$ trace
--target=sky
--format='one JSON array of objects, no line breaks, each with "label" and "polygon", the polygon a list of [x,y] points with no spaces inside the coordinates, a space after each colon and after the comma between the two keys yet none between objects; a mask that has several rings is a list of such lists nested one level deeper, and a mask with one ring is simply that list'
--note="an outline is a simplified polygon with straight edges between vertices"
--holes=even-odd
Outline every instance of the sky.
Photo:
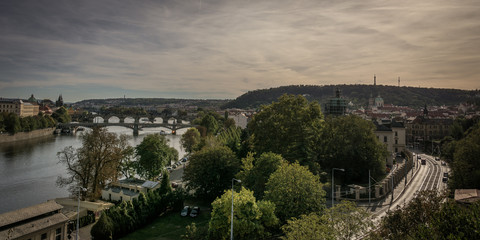
[{"label": "sky", "polygon": [[413,0],[392,1],[370,0],[229,0],[84,0],[80,1],[22,0],[23,1],[0,1],[0,98],[27,98],[32,94],[38,99],[57,99],[61,93],[66,103],[87,99],[120,98],[125,97],[209,99],[233,99],[251,90],[291,85],[372,84],[376,74],[378,85],[398,85],[398,77],[402,86],[466,89],[480,89],[480,0]]}]

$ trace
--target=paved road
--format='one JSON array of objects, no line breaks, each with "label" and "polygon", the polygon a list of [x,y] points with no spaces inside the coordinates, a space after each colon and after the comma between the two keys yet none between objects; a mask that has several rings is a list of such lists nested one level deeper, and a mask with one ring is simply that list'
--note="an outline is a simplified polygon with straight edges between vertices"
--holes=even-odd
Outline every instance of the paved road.
[{"label": "paved road", "polygon": [[374,221],[377,222],[391,210],[402,207],[410,201],[417,195],[419,191],[426,190],[434,190],[443,191],[446,187],[446,183],[442,182],[443,173],[449,171],[448,166],[441,166],[441,161],[436,161],[432,156],[421,153],[419,153],[421,158],[426,160],[426,165],[421,165],[421,161],[415,156],[415,167],[407,175],[408,184],[401,183],[394,189],[393,198],[389,195],[383,200],[372,204],[368,209],[372,211],[374,217]]}]

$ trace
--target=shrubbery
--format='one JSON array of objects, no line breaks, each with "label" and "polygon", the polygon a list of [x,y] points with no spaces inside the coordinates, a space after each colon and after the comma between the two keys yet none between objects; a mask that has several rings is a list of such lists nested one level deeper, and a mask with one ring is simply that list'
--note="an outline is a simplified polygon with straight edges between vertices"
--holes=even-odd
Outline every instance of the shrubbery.
[{"label": "shrubbery", "polygon": [[5,112],[0,114],[0,132],[7,132],[11,134],[14,134],[18,132],[27,132],[35,130],[40,129],[55,127],[56,122],[51,116],[45,115],[41,115],[31,116],[20,118],[17,114],[13,113],[7,113]]},{"label": "shrubbery", "polygon": [[178,210],[182,209],[185,196],[185,191],[180,188],[175,191],[168,190],[166,191],[159,190],[151,191],[146,194],[140,193],[140,196],[132,201],[124,201],[117,205],[103,212],[101,217],[97,223],[92,227],[91,236],[95,239],[117,239],[142,227],[153,221],[157,217],[168,210],[178,211]]}]

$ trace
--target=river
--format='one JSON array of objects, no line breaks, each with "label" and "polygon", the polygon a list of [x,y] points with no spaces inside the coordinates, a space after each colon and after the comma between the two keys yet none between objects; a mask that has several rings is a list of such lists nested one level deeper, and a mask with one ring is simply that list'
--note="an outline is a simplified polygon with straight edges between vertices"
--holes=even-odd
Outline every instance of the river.
[{"label": "river", "polygon": [[[80,137],[81,131],[74,135],[61,135],[12,143],[2,144],[0,147],[0,214],[6,212],[41,203],[51,199],[70,196],[65,188],[60,188],[56,186],[56,181],[58,176],[66,176],[66,169],[64,165],[58,163],[57,152],[62,151],[65,147],[72,146],[77,149],[82,146]],[[162,129],[168,132],[169,130],[165,128],[145,128],[145,130],[139,132],[139,136],[133,136],[133,130],[122,127],[108,127],[109,131],[114,133],[127,135],[131,146],[135,146],[139,144],[146,135],[158,132]],[[179,151],[179,157],[183,156],[185,153],[181,147],[180,141],[181,135],[188,129],[179,129],[176,135],[166,135],[170,145]]]}]

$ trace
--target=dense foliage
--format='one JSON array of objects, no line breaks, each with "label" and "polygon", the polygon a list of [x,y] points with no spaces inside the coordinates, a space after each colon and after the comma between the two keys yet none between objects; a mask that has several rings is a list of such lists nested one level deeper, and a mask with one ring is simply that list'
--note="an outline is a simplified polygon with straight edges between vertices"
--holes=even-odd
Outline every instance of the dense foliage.
[{"label": "dense foliage", "polygon": [[201,139],[200,132],[195,128],[189,128],[182,136],[180,142],[183,148],[188,153],[192,153],[198,149]]},{"label": "dense foliage", "polygon": [[264,199],[273,202],[276,207],[276,215],[283,224],[292,217],[297,217],[303,214],[308,214],[312,212],[322,213],[325,208],[325,192],[323,189],[323,185],[320,181],[318,176],[311,173],[307,168],[296,163],[292,164],[284,163],[273,173],[271,175],[266,185],[266,189]]},{"label": "dense foliage", "polygon": [[71,121],[71,117],[68,113],[67,109],[63,106],[59,108],[54,112],[52,114],[52,118],[56,120],[59,123],[68,123]]},{"label": "dense foliage", "polygon": [[464,138],[453,143],[453,160],[450,164],[452,174],[449,180],[449,185],[450,189],[480,189],[480,123],[478,123],[465,132]]},{"label": "dense foliage", "polygon": [[138,146],[136,146],[136,153],[138,157],[137,173],[145,179],[151,180],[160,175],[166,165],[170,165],[172,161],[178,160],[178,152],[175,148],[168,146],[168,141],[163,135],[157,134],[151,134],[146,136]]},{"label": "dense foliage", "polygon": [[214,145],[212,146],[207,146],[192,155],[189,159],[189,163],[184,170],[183,180],[187,182],[186,185],[188,189],[195,190],[195,194],[200,198],[211,201],[222,194],[224,190],[229,188],[231,180],[239,170],[240,166],[240,162],[232,151],[224,146]]},{"label": "dense foliage", "polygon": [[56,122],[51,116],[40,114],[36,116],[32,116],[20,118],[16,113],[10,113],[2,112],[0,115],[0,132],[7,132],[11,134],[14,134],[18,132],[27,132],[39,129],[50,128],[55,127]]},{"label": "dense foliage", "polygon": [[452,89],[442,89],[411,87],[402,87],[378,85],[375,87],[371,85],[328,85],[324,86],[306,85],[292,85],[273,88],[250,91],[242,95],[222,106],[224,108],[257,108],[265,104],[269,104],[277,99],[284,94],[303,95],[310,101],[317,101],[322,103],[334,96],[337,87],[342,91],[342,96],[349,101],[351,101],[356,105],[367,106],[369,97],[373,94],[381,96],[385,102],[400,106],[421,107],[425,104],[438,106],[445,105],[455,105],[464,102],[468,102],[480,104],[479,99],[475,97],[479,91],[471,91]]},{"label": "dense foliage", "polygon": [[379,142],[374,132],[375,128],[374,124],[370,121],[365,120],[355,115],[349,115],[332,118],[328,117],[324,128],[320,142],[318,143],[319,149],[317,158],[320,164],[323,169],[341,168],[345,169],[345,177],[344,181],[349,182],[367,182],[370,169],[372,177],[379,178],[385,174],[385,160],[387,156],[387,151],[384,145]]},{"label": "dense foliage", "polygon": [[248,129],[251,134],[252,143],[255,151],[259,154],[266,152],[271,152],[279,154],[284,158],[290,162],[298,161],[303,165],[310,165],[313,161],[315,157],[315,152],[318,147],[317,143],[323,127],[323,116],[319,104],[315,102],[309,103],[303,96],[283,95],[277,101],[269,105],[262,106],[260,111],[254,115],[248,125]]},{"label": "dense foliage", "polygon": [[260,156],[256,158],[251,153],[246,157],[242,159],[242,166],[241,171],[237,174],[237,178],[242,180],[242,184],[254,192],[254,196],[258,199],[263,199],[266,184],[271,174],[277,170],[285,161],[281,155],[269,152],[261,154]]},{"label": "dense foliage", "polygon": [[81,137],[83,146],[75,150],[72,146],[66,147],[61,151],[56,154],[59,159],[59,163],[65,165],[68,177],[59,176],[56,183],[61,187],[69,187],[69,191],[74,195],[77,195],[78,187],[86,188],[88,192],[82,192],[82,195],[92,199],[97,199],[101,195],[101,191],[109,181],[116,180],[120,174],[120,164],[127,154],[128,143],[125,135],[117,136],[116,134],[108,132],[106,128],[94,128],[89,132],[85,132]]},{"label": "dense foliage", "polygon": [[114,207],[104,211],[101,218],[91,229],[91,234],[94,239],[117,239],[142,227],[149,223],[163,213],[170,209],[174,211],[178,211],[183,207],[183,203],[185,196],[185,192],[181,190],[173,191],[166,191],[157,190],[153,191],[149,191],[146,195],[141,192],[138,198],[131,201],[124,201]]},{"label": "dense foliage", "polygon": [[443,196],[434,191],[424,191],[411,201],[404,207],[388,213],[382,222],[379,228],[376,232],[372,232],[370,238],[373,239],[468,239],[480,239],[480,202],[469,205],[459,204],[450,199],[445,202]]},{"label": "dense foliage", "polygon": [[[275,209],[275,205],[268,201],[256,201],[252,191],[250,191],[242,187],[240,191],[234,193],[233,206],[234,215],[233,226],[235,230],[234,233],[234,239],[263,239],[269,236],[269,232],[268,229],[273,227],[279,222],[274,213]],[[232,197],[232,190],[228,190],[220,197],[215,200],[212,204],[212,215],[209,224],[209,239],[228,239],[230,236]]]},{"label": "dense foliage", "polygon": [[344,201],[327,210],[323,215],[313,212],[307,215],[303,215],[298,218],[293,218],[292,220],[288,220],[286,225],[281,228],[286,235],[282,238],[286,240],[301,239],[329,239],[333,240],[342,239],[348,240],[364,234],[374,225],[370,217],[370,213],[366,210],[355,206],[355,203]]}]

